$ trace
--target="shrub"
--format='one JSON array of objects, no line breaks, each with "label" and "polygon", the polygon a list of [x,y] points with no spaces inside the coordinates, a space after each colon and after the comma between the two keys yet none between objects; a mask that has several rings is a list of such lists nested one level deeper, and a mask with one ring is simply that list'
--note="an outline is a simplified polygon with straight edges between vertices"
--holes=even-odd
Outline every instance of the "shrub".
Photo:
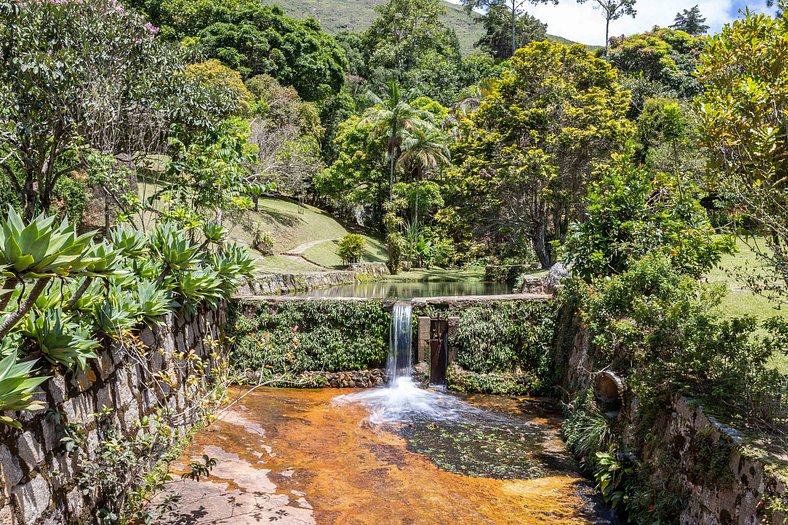
[{"label": "shrub", "polygon": [[337,250],[337,253],[346,265],[347,264],[356,263],[360,261],[366,247],[366,240],[360,235],[351,233],[342,238],[339,243]]},{"label": "shrub", "polygon": [[[666,255],[652,254],[635,263],[626,273],[608,278],[598,278],[591,285],[575,283],[570,286],[581,295],[581,316],[591,333],[597,367],[611,366],[629,376],[629,383],[644,410],[664,406],[672,395],[684,394],[709,400],[745,426],[761,423],[771,426],[786,417],[786,376],[766,366],[775,351],[785,351],[788,341],[788,328],[784,320],[772,319],[762,323],[751,317],[729,319],[722,316],[717,309],[723,291],[702,284],[693,278],[679,273]],[[759,327],[767,328],[762,336],[758,331]]]},{"label": "shrub", "polygon": [[250,370],[260,372],[263,377],[296,375],[308,371],[343,371],[358,370],[383,366],[388,352],[387,330],[390,322],[389,316],[378,302],[331,302],[327,301],[311,302],[304,301],[273,304],[234,304],[231,309],[227,332],[234,340],[230,353],[231,366],[240,372]]},{"label": "shrub", "polygon": [[254,229],[252,247],[265,256],[274,255],[274,246],[275,242],[271,233],[261,229],[257,225]]}]

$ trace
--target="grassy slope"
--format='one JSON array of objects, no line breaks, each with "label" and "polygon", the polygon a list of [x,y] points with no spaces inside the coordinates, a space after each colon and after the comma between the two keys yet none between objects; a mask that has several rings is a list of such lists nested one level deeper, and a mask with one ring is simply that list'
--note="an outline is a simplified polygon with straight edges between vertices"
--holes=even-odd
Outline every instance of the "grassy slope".
[{"label": "grassy slope", "polygon": [[[369,27],[377,16],[373,6],[385,3],[387,0],[261,0],[265,4],[277,4],[290,16],[303,19],[309,17],[316,18],[327,32],[332,33],[345,29],[356,31],[362,31]],[[483,36],[483,28],[472,20],[479,15],[470,15],[460,6],[446,2],[447,12],[443,19],[447,26],[451,27],[456,31],[463,53],[471,53],[474,49],[473,45]],[[548,36],[552,39],[569,44],[574,43],[561,37]]]},{"label": "grassy slope", "polygon": [[[732,316],[750,315],[760,319],[764,319],[776,316],[784,316],[788,313],[783,309],[777,309],[776,305],[765,298],[752,292],[746,288],[746,284],[737,276],[745,271],[749,273],[756,271],[763,265],[756,257],[754,253],[744,242],[737,242],[738,250],[736,254],[723,257],[721,264],[708,275],[709,282],[716,283],[725,283],[728,287],[728,294],[724,297],[721,307],[725,312]],[[784,356],[775,356],[772,362],[774,366],[784,373],[788,373],[788,359]]]},{"label": "grassy slope", "polygon": [[[350,232],[329,214],[317,208],[282,199],[268,198],[261,198],[258,212],[248,211],[240,218],[228,224],[230,240],[251,246],[255,228],[269,232],[274,240],[274,252],[279,255],[304,244],[324,240],[313,248],[305,250],[301,257],[292,257],[277,255],[264,257],[255,250],[251,252],[259,257],[259,266],[261,271],[269,273],[300,273],[318,271],[340,267],[341,262],[335,252],[336,240]],[[367,248],[363,261],[368,262],[385,261],[387,252],[382,242],[365,234]],[[149,196],[156,191],[156,183],[142,183],[139,188],[140,196]]]},{"label": "grassy slope", "polygon": [[[261,258],[261,269],[266,271],[294,273],[320,270],[309,263],[327,268],[339,267],[342,263],[335,253],[335,241],[347,234],[348,230],[327,213],[312,206],[301,206],[291,201],[269,198],[265,198],[260,201],[259,212],[246,212],[246,224],[236,226],[230,231],[230,236],[247,244],[252,242],[253,222],[261,229],[271,233],[275,241],[274,248],[275,253],[280,254],[304,244],[316,241],[325,241],[303,252],[302,257],[307,260],[302,262],[296,257],[286,257],[281,255]],[[380,241],[365,235],[367,250],[363,260],[371,262],[385,260],[385,247]]]}]

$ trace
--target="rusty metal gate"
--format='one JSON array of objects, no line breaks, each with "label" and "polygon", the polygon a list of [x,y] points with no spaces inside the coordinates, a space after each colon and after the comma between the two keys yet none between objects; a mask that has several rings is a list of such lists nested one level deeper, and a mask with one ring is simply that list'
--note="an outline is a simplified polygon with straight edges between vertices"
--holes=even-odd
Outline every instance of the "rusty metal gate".
[{"label": "rusty metal gate", "polygon": [[430,385],[445,385],[448,359],[448,320],[444,319],[430,319]]}]

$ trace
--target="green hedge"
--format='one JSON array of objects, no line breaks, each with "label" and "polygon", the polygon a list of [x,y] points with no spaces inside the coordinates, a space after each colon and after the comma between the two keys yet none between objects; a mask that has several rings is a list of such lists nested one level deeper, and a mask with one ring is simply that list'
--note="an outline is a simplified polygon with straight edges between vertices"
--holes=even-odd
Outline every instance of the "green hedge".
[{"label": "green hedge", "polygon": [[[416,315],[434,316],[440,315],[444,317],[455,316],[460,318],[457,334],[450,339],[449,345],[458,349],[457,364],[466,371],[481,374],[474,383],[473,391],[486,391],[482,385],[496,383],[497,387],[489,389],[489,393],[501,393],[500,384],[517,384],[516,393],[521,393],[520,383],[504,378],[503,374],[528,375],[535,390],[541,390],[555,383],[553,362],[554,344],[557,320],[557,310],[554,301],[496,301],[469,307],[452,307],[443,309],[432,306],[420,309]],[[492,381],[495,374],[500,375],[500,381]]]},{"label": "green hedge", "polygon": [[387,336],[391,316],[384,311],[380,302],[370,301],[300,301],[257,303],[241,301],[231,306],[228,334],[232,339],[230,362],[234,369],[240,372],[250,370],[262,373],[263,377],[290,376],[308,371],[326,371],[330,372],[360,370],[385,366],[388,349]]}]

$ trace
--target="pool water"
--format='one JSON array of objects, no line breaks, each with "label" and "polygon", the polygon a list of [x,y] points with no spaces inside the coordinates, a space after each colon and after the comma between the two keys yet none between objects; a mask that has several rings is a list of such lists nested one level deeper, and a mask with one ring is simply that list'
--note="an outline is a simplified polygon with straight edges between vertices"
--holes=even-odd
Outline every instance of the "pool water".
[{"label": "pool water", "polygon": [[[175,475],[188,471],[188,463],[206,454],[220,460],[207,479],[174,481],[168,490],[182,494],[181,500],[161,523],[256,523],[348,525],[392,525],[615,524],[610,512],[595,498],[592,486],[582,477],[559,437],[560,417],[551,402],[527,398],[492,396],[457,396],[434,390],[390,392],[400,399],[387,401],[386,388],[363,390],[334,390],[261,389],[247,394],[208,428],[199,432],[171,472]],[[240,397],[245,391],[232,389],[231,396]]]},{"label": "pool water", "polygon": [[459,281],[407,281],[387,280],[359,282],[354,284],[340,285],[322,289],[310,290],[307,294],[313,297],[357,297],[378,299],[383,298],[408,298],[481,295],[501,295],[513,293],[512,288],[503,283],[496,283],[483,281],[476,279],[470,279]]}]

